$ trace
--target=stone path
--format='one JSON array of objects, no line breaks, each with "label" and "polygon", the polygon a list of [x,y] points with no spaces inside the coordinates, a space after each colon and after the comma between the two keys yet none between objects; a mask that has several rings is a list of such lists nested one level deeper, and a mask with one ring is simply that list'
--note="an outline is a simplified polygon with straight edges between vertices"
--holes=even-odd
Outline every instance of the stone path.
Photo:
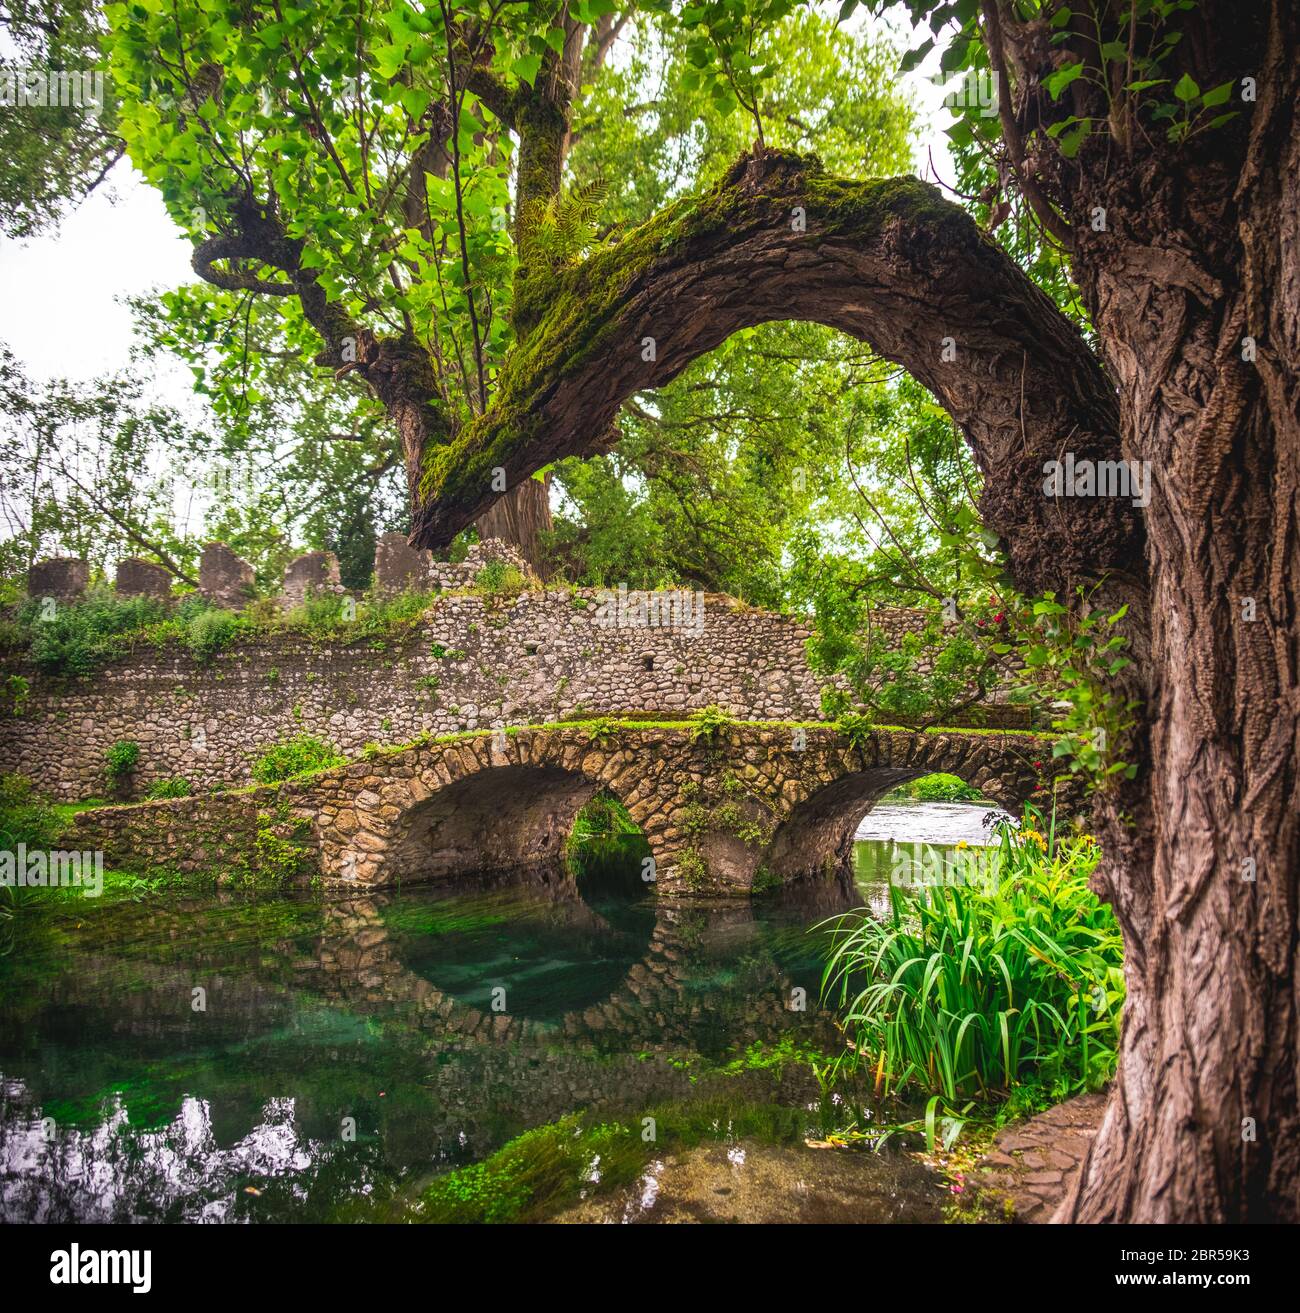
[{"label": "stone path", "polygon": [[1022,1123],[1007,1128],[998,1134],[989,1153],[978,1163],[971,1179],[975,1188],[1017,1222],[1048,1223],[1075,1176],[1090,1143],[1099,1128],[1107,1098],[1105,1091],[1078,1096]]}]

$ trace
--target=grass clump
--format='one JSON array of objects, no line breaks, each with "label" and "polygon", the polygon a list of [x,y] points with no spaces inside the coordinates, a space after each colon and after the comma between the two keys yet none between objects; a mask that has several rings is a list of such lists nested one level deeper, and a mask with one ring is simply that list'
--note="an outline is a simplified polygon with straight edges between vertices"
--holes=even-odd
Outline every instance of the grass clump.
[{"label": "grass clump", "polygon": [[183,777],[171,777],[156,781],[148,787],[144,796],[148,800],[178,799],[192,796],[193,788],[190,781]]},{"label": "grass clump", "polygon": [[1091,837],[1045,838],[1035,827],[1037,816],[1027,810],[1024,826],[1003,825],[997,849],[969,861],[976,882],[891,890],[892,916],[884,922],[863,911],[837,919],[822,992],[838,1008],[852,1048],[840,1062],[853,1071],[865,1064],[878,1093],[925,1094],[952,1111],[967,1100],[1024,1099],[1023,1086],[1036,1087],[1053,1101],[1103,1085],[1115,1071],[1124,991],[1121,936],[1113,912],[1087,888],[1099,854]]},{"label": "grass clump", "polygon": [[38,792],[33,780],[19,773],[0,774],[0,850],[14,851],[20,843],[31,849],[53,848],[64,825],[64,820],[52,804]]},{"label": "grass clump", "polygon": [[304,733],[268,748],[254,761],[251,771],[254,780],[261,784],[275,784],[295,777],[346,764],[347,759],[331,744],[317,737]]},{"label": "grass clump", "polygon": [[490,602],[514,600],[527,588],[527,580],[518,567],[503,561],[494,559],[485,563],[475,577],[475,588]]}]

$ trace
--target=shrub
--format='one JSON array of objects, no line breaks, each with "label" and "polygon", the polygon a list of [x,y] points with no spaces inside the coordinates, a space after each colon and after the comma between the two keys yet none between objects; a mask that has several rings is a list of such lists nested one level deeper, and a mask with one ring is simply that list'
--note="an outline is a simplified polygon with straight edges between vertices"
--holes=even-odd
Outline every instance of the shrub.
[{"label": "shrub", "polygon": [[593,743],[602,748],[609,748],[619,735],[621,727],[616,719],[609,717],[602,717],[595,720],[585,723],[583,727],[587,743]]},{"label": "shrub", "polygon": [[323,740],[307,734],[301,734],[287,741],[271,746],[256,759],[252,767],[253,778],[260,784],[277,783],[301,775],[344,764],[346,760],[334,746]]},{"label": "shrub", "polygon": [[105,755],[105,775],[110,787],[120,787],[138,764],[140,752],[139,743],[129,740],[118,740],[111,745]]},{"label": "shrub", "polygon": [[189,780],[182,777],[172,777],[156,781],[147,788],[145,795],[146,799],[151,800],[171,799],[188,797],[192,795],[193,789]]},{"label": "shrub", "polygon": [[527,585],[527,580],[521,571],[515,566],[499,560],[490,560],[480,569],[475,579],[476,588],[490,601],[512,599],[519,596]]},{"label": "shrub", "polygon": [[985,800],[980,791],[954,775],[943,773],[936,773],[909,782],[896,790],[893,796],[901,796],[919,801],[932,802],[980,802]]},{"label": "shrub", "polygon": [[113,641],[135,631],[141,631],[167,620],[167,608],[162,601],[146,597],[119,598],[110,588],[100,587],[90,591],[83,602],[58,608],[50,620],[40,620],[42,601],[34,598],[19,612],[19,619],[30,635],[30,655],[35,665],[44,673],[82,675],[90,673],[122,650],[120,642]]},{"label": "shrub", "polygon": [[892,917],[884,922],[863,911],[838,919],[822,992],[836,1002],[852,1040],[848,1066],[867,1063],[879,1091],[918,1091],[940,1097],[952,1108],[959,1100],[1008,1094],[1021,1083],[1042,1085],[1056,1098],[1102,1085],[1114,1073],[1123,997],[1122,942],[1114,914],[1087,887],[1098,853],[1088,835],[1061,842],[1039,835],[1028,812],[1024,828],[1003,825],[999,847],[984,856],[984,886],[937,885],[914,890],[891,889]]},{"label": "shrub", "polygon": [[5,681],[2,698],[0,698],[0,705],[7,701],[13,715],[17,717],[23,714],[30,695],[30,683],[25,677],[12,673]]},{"label": "shrub", "polygon": [[185,646],[197,661],[206,662],[230,644],[240,627],[240,618],[232,612],[214,608],[196,611],[186,622],[184,634]]},{"label": "shrub", "polygon": [[680,854],[677,864],[677,874],[686,888],[697,892],[703,889],[709,877],[708,865],[702,855],[696,848],[688,848]]},{"label": "shrub", "polygon": [[875,730],[875,724],[870,716],[859,712],[848,712],[841,715],[835,723],[836,730],[850,741],[853,747],[859,750],[864,750]]},{"label": "shrub", "polygon": [[30,848],[49,848],[54,846],[62,825],[58,815],[46,798],[39,794],[33,782],[26,776],[16,773],[0,774],[0,850],[12,851],[21,843]]}]

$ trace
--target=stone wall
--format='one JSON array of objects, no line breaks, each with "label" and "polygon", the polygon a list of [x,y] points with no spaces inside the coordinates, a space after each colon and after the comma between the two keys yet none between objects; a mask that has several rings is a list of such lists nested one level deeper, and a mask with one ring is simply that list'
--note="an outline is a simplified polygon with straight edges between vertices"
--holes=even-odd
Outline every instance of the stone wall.
[{"label": "stone wall", "polygon": [[649,719],[672,718],[713,703],[745,719],[818,719],[820,683],[808,668],[803,650],[808,631],[785,617],[742,609],[722,596],[706,596],[699,628],[635,628],[601,624],[595,592],[530,591],[497,605],[477,595],[445,595],[404,638],[315,641],[291,630],[243,640],[202,665],[178,646],[142,647],[84,679],[52,679],[18,667],[31,686],[22,715],[0,717],[0,769],[28,774],[60,798],[104,796],[104,752],[119,738],[139,742],[141,759],[129,787],[139,797],[153,781],[180,776],[197,786],[246,783],[253,759],[268,746],[300,733],[318,735],[353,757],[368,743],[397,744],[414,737],[602,714],[645,713]]},{"label": "stone wall", "polygon": [[[181,776],[199,788],[248,783],[252,762],[269,746],[305,732],[324,739],[352,758],[368,744],[399,745],[424,732],[434,735],[602,715],[674,719],[711,704],[748,720],[819,720],[821,680],[807,667],[805,627],[790,618],[749,608],[721,595],[534,588],[498,601],[465,592],[438,597],[421,621],[388,637],[318,640],[290,628],[242,639],[204,664],[178,646],[144,646],[84,679],[40,677],[31,667],[8,667],[30,683],[19,715],[0,710],[0,770],[23,772],[60,799],[104,796],[104,754],[117,739],[139,743],[139,764],[126,785],[128,796],[141,797],[153,782]],[[465,587],[493,559],[512,565],[510,550],[496,543],[479,546],[460,564],[418,559],[418,586]],[[962,723],[998,728],[1025,728],[1023,708],[993,704],[974,709]],[[924,613],[897,608],[880,613],[878,621],[898,636],[924,623]],[[381,541],[380,575],[400,582],[404,544]],[[318,553],[302,569],[326,586],[337,587],[331,561]]]}]

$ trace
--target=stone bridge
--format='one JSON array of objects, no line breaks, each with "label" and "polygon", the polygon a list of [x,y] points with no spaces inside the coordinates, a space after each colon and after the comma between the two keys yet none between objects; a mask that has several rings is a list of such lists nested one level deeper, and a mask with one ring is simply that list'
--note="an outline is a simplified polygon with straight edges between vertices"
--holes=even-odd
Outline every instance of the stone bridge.
[{"label": "stone bridge", "polygon": [[848,871],[856,828],[875,801],[903,782],[935,772],[951,772],[1013,811],[1030,798],[1072,812],[1066,782],[1052,780],[1050,741],[1031,733],[877,728],[851,738],[830,725],[731,721],[706,734],[698,722],[655,723],[603,720],[541,725],[420,742],[371,752],[351,764],[272,786],[82,811],[63,841],[65,846],[103,849],[107,864],[124,869],[164,868],[224,872],[253,867],[295,844],[303,859],[300,876],[312,867],[332,886],[370,889],[408,881],[448,881],[489,871],[527,871],[559,866],[577,813],[600,791],[621,799],[647,840],[652,861],[642,873],[664,894],[746,894],[759,874],[784,882]]},{"label": "stone bridge", "polygon": [[706,736],[696,724],[593,723],[533,727],[389,751],[280,789],[281,799],[295,815],[310,821],[321,872],[330,883],[371,887],[402,881],[443,881],[489,869],[528,869],[558,862],[578,811],[600,790],[622,800],[649,843],[653,864],[645,873],[663,893],[748,893],[760,870],[784,882],[847,868],[857,825],[877,799],[905,781],[939,771],[955,774],[1012,810],[1036,794],[1050,798],[1050,746],[1034,734],[876,729],[851,740],[833,727],[733,722]]}]

